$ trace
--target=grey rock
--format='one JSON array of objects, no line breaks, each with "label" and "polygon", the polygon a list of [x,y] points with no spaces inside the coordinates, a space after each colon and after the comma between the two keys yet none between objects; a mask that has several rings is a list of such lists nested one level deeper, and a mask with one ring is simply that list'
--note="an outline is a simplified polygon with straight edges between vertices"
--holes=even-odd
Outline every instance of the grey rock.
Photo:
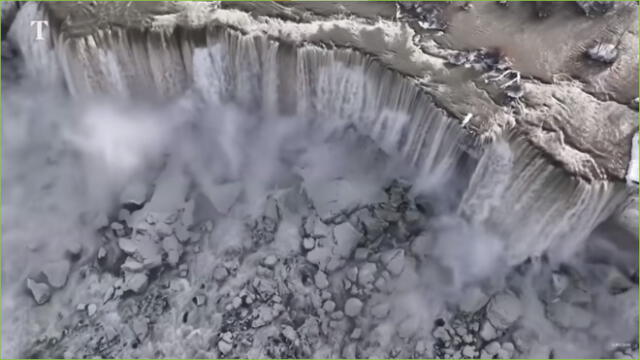
[{"label": "grey rock", "polygon": [[400,275],[404,269],[405,265],[405,254],[403,249],[397,249],[393,250],[389,250],[382,254],[381,259],[383,263],[389,272],[394,275]]},{"label": "grey rock", "polygon": [[358,285],[365,286],[372,283],[375,279],[376,272],[378,267],[373,263],[368,262],[368,263],[363,264],[359,267],[358,272]]},{"label": "grey rock", "polygon": [[335,302],[331,300],[328,300],[324,302],[323,306],[323,310],[324,310],[328,313],[330,313],[334,311],[336,307],[336,306]]},{"label": "grey rock", "polygon": [[91,317],[92,316],[97,312],[97,305],[95,304],[88,304],[86,307],[87,315]]},{"label": "grey rock", "polygon": [[576,1],[576,3],[585,14],[587,16],[601,16],[607,13],[614,8],[616,2],[610,1]]},{"label": "grey rock", "polygon": [[162,247],[164,251],[167,255],[167,262],[172,266],[176,266],[183,252],[183,248],[180,244],[178,240],[175,236],[165,236],[162,241]]},{"label": "grey rock", "polygon": [[329,282],[327,276],[323,271],[319,270],[315,275],[314,278],[314,282],[316,286],[320,289],[324,289],[328,287],[329,286]]},{"label": "grey rock", "polygon": [[263,265],[269,268],[273,268],[277,263],[278,262],[278,258],[274,255],[268,255],[263,261]]},{"label": "grey rock", "polygon": [[487,317],[491,324],[498,329],[506,329],[519,319],[523,311],[521,302],[516,296],[510,293],[504,292],[496,295],[492,298],[487,307]]},{"label": "grey rock", "polygon": [[363,304],[361,300],[357,298],[353,297],[348,299],[345,303],[345,309],[344,311],[347,316],[354,317],[360,314],[361,310],[362,310]]},{"label": "grey rock", "polygon": [[41,305],[49,301],[51,294],[51,288],[45,283],[40,283],[28,278],[26,284],[27,287],[31,292],[36,304]]},{"label": "grey rock", "polygon": [[611,64],[615,62],[618,56],[618,51],[615,45],[610,43],[600,42],[587,49],[587,54],[590,59],[606,64]]},{"label": "grey rock", "polygon": [[315,241],[313,238],[307,237],[308,238],[304,238],[302,244],[303,248],[308,251],[313,249],[315,246]]},{"label": "grey rock", "polygon": [[495,328],[491,324],[489,321],[485,321],[482,326],[480,330],[480,336],[483,340],[488,341],[495,339],[498,335]]},{"label": "grey rock", "polygon": [[217,281],[224,281],[229,275],[229,273],[226,267],[220,264],[216,265],[213,271],[213,278]]},{"label": "grey rock", "polygon": [[207,298],[204,294],[197,294],[193,299],[194,304],[199,307],[203,306],[206,304]]},{"label": "grey rock", "polygon": [[378,319],[382,319],[388,316],[390,311],[390,307],[388,303],[381,303],[376,305],[371,308],[371,312],[374,317]]},{"label": "grey rock", "polygon": [[590,312],[578,306],[565,303],[565,302],[558,301],[549,304],[546,309],[548,318],[557,325],[563,328],[585,329],[592,325],[593,316]]},{"label": "grey rock", "polygon": [[127,273],[125,277],[125,288],[132,291],[136,293],[141,293],[146,287],[148,283],[148,278],[146,274],[142,273]]}]

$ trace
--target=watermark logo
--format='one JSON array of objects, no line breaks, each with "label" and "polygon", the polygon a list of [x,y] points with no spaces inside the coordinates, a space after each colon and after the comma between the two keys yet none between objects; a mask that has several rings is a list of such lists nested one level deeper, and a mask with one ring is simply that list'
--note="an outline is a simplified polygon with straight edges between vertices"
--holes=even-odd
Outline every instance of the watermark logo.
[{"label": "watermark logo", "polygon": [[49,26],[48,21],[44,20],[34,20],[32,21],[31,21],[30,25],[32,28],[35,24],[36,26],[36,35],[35,39],[38,40],[44,40],[43,31],[44,26]]}]

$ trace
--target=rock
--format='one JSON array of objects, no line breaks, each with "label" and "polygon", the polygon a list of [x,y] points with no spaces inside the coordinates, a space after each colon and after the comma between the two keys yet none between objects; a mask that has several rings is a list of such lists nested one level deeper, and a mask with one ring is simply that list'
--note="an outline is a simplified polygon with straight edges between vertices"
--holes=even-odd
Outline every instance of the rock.
[{"label": "rock", "polygon": [[283,325],[281,329],[281,332],[283,336],[292,342],[294,342],[298,339],[298,335],[294,329],[294,328],[288,325]]},{"label": "rock", "polygon": [[187,227],[183,225],[178,225],[180,226],[175,227],[174,232],[175,237],[177,238],[180,243],[185,243],[189,241],[191,237],[191,233],[187,230]]},{"label": "rock", "polygon": [[119,239],[118,240],[118,245],[123,252],[129,255],[131,255],[135,253],[137,249],[136,243],[132,240],[127,238],[121,238]]},{"label": "rock", "polygon": [[303,249],[307,250],[308,251],[312,250],[315,246],[315,239],[308,237],[303,239],[302,244]]},{"label": "rock", "polygon": [[319,270],[315,275],[314,278],[314,282],[316,286],[320,289],[324,289],[328,287],[329,286],[329,282],[327,276],[323,271]]},{"label": "rock", "polygon": [[116,237],[121,237],[125,236],[126,233],[124,225],[118,222],[113,222],[110,227]]},{"label": "rock", "polygon": [[179,276],[182,277],[186,277],[188,274],[188,265],[186,264],[181,264],[179,267]]},{"label": "rock", "polygon": [[147,189],[146,185],[142,182],[133,182],[128,184],[121,194],[120,199],[121,204],[132,204],[138,206],[140,206],[146,201]]},{"label": "rock", "polygon": [[107,251],[104,247],[100,247],[97,254],[97,259],[100,260],[104,260],[107,256]]},{"label": "rock", "polygon": [[510,293],[504,292],[496,295],[492,298],[487,307],[487,318],[496,329],[505,329],[512,325],[515,321],[519,319],[523,311],[521,302],[516,296]]},{"label": "rock", "polygon": [[359,239],[361,236],[359,232],[348,222],[345,222],[334,227],[333,232],[333,236],[335,243],[332,251],[334,255],[344,258],[348,258],[352,253],[356,247]]},{"label": "rock", "polygon": [[93,304],[90,304],[86,306],[86,310],[89,317],[94,316],[97,311],[97,305]]},{"label": "rock", "polygon": [[601,42],[591,47],[587,51],[587,56],[593,60],[606,64],[610,64],[614,63],[618,56],[618,51],[615,45],[610,43],[605,43]]},{"label": "rock", "polygon": [[463,298],[460,302],[459,306],[461,311],[469,313],[473,313],[481,309],[487,302],[490,298],[478,287],[475,286],[470,288],[465,289]]},{"label": "rock", "polygon": [[61,260],[59,261],[51,262],[43,266],[42,271],[46,278],[49,284],[54,288],[61,288],[66,284],[70,269],[70,265],[69,261],[65,260]]},{"label": "rock", "polygon": [[396,249],[387,251],[382,254],[381,259],[384,265],[390,273],[396,276],[400,275],[404,269],[405,263],[405,254],[403,249]]},{"label": "rock", "polygon": [[563,328],[585,329],[591,326],[593,317],[590,312],[578,306],[565,303],[566,302],[559,301],[548,304],[546,311],[548,318],[557,325]]},{"label": "rock", "polygon": [[192,300],[195,305],[199,307],[203,306],[206,304],[207,298],[204,294],[196,294],[198,295],[194,296]]},{"label": "rock", "polygon": [[132,323],[131,328],[135,335],[139,342],[145,339],[148,333],[148,324],[147,319],[143,318],[134,318]]},{"label": "rock", "polygon": [[358,272],[358,285],[365,286],[372,283],[375,279],[375,277],[377,270],[377,266],[373,263],[370,262],[363,264],[359,267]]},{"label": "rock", "polygon": [[146,274],[142,273],[126,273],[125,288],[132,291],[136,293],[141,293],[146,287],[148,283],[148,278]]},{"label": "rock", "polygon": [[491,357],[499,352],[501,348],[499,343],[495,341],[492,341],[485,346],[483,350],[487,352],[489,355]]},{"label": "rock", "polygon": [[162,241],[162,247],[167,255],[167,261],[170,265],[174,267],[177,265],[181,255],[182,255],[183,249],[178,240],[175,236],[165,236]]},{"label": "rock", "polygon": [[336,306],[335,302],[331,300],[326,300],[328,301],[325,301],[322,308],[328,313],[330,313],[334,311],[336,307]]},{"label": "rock", "polygon": [[390,311],[390,307],[389,304],[385,303],[380,303],[371,308],[371,313],[375,318],[380,319],[387,317]]},{"label": "rock", "polygon": [[278,258],[276,256],[272,255],[268,255],[263,261],[263,265],[269,268],[273,268],[277,263],[278,262]]},{"label": "rock", "polygon": [[243,189],[243,186],[241,182],[231,182],[223,184],[210,186],[205,190],[207,198],[212,202],[216,210],[223,214],[228,214],[235,203],[236,203]]},{"label": "rock", "polygon": [[213,271],[213,278],[217,281],[224,281],[229,275],[229,273],[226,267],[220,264],[216,265]]},{"label": "rock", "polygon": [[480,332],[480,336],[483,340],[488,341],[495,339],[498,335],[495,328],[493,327],[489,321],[485,321],[482,326]]},{"label": "rock", "polygon": [[362,335],[362,330],[359,328],[355,328],[350,335],[350,338],[355,340],[360,339],[360,338]]},{"label": "rock", "polygon": [[538,342],[539,338],[537,333],[530,329],[522,328],[517,330],[513,333],[512,338],[514,342],[516,347],[520,350],[521,353],[529,353],[533,345]]},{"label": "rock", "polygon": [[576,1],[576,3],[585,14],[585,15],[590,17],[593,16],[599,16],[603,15],[607,13],[614,8],[616,2],[610,1]]},{"label": "rock", "polygon": [[365,248],[357,248],[355,251],[354,255],[354,259],[360,261],[362,261],[367,260],[367,259],[369,255],[369,250]]},{"label": "rock", "polygon": [[350,298],[346,301],[344,311],[347,316],[354,317],[360,314],[361,310],[362,310],[363,304],[361,300],[357,298],[353,297],[351,298]]},{"label": "rock", "polygon": [[474,347],[470,345],[467,345],[463,347],[462,351],[462,355],[467,358],[475,358],[477,353]]},{"label": "rock", "polygon": [[145,265],[142,263],[136,260],[129,256],[121,266],[121,269],[125,271],[134,273],[135,272],[140,272],[146,269]]},{"label": "rock", "polygon": [[39,283],[29,278],[28,277],[26,285],[31,292],[36,304],[41,305],[45,303],[50,300],[51,294],[51,288],[45,283]]}]

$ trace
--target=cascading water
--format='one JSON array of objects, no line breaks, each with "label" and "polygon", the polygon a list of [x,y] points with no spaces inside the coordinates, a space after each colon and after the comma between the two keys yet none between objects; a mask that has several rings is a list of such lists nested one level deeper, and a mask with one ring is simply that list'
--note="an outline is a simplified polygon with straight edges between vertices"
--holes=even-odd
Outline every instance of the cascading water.
[{"label": "cascading water", "polygon": [[[584,356],[637,351],[637,323],[623,323],[613,304],[632,310],[637,271],[590,263],[584,244],[597,226],[621,208],[634,189],[609,180],[589,180],[567,174],[515,129],[485,145],[471,127],[462,125],[428,90],[441,86],[392,69],[386,59],[340,43],[339,28],[324,42],[318,33],[295,40],[264,30],[234,10],[225,10],[208,25],[190,27],[158,21],[148,28],[107,27],[76,35],[50,17],[51,29],[44,42],[29,41],[28,21],[48,17],[47,8],[28,2],[18,13],[7,39],[20,50],[25,77],[3,86],[4,152],[3,263],[5,331],[3,352],[10,356],[194,357],[239,356],[303,357],[428,356]],[[63,85],[71,97],[43,96],[43,108],[65,107],[70,110],[46,113],[19,102],[29,90],[44,94],[62,91]],[[29,216],[40,219],[43,228],[76,233],[67,240],[34,232],[24,224]],[[27,317],[34,325],[26,326],[15,313],[24,309],[25,285],[40,305]],[[20,183],[20,178],[37,172],[42,163],[52,170],[39,181]],[[24,192],[52,203],[40,210]],[[63,287],[51,280],[66,266]],[[313,322],[301,316],[309,306]],[[81,334],[88,325],[97,335]],[[53,320],[57,310],[63,320]]]}]

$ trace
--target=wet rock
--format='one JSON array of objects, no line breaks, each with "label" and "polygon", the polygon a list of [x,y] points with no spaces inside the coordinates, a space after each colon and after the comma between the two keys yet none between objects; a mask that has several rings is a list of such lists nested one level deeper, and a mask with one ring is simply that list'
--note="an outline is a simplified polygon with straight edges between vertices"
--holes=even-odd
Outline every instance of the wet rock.
[{"label": "wet rock", "polygon": [[263,265],[269,268],[273,268],[277,263],[278,262],[278,258],[274,255],[268,255],[263,261]]},{"label": "wet rock", "polygon": [[316,286],[320,289],[324,289],[328,287],[329,286],[329,282],[326,274],[322,271],[318,271],[315,275],[314,278],[314,282]]},{"label": "wet rock", "polygon": [[146,287],[148,283],[148,278],[146,274],[142,273],[127,273],[125,277],[125,288],[132,291],[136,293],[141,293]]},{"label": "wet rock", "polygon": [[97,259],[101,261],[105,259],[107,256],[107,251],[104,247],[100,247],[97,254]]},{"label": "wet rock", "polygon": [[548,305],[546,310],[548,319],[563,328],[585,329],[592,325],[593,315],[588,311],[578,306],[565,303],[566,302],[557,301]]},{"label": "wet rock", "polygon": [[386,252],[382,254],[381,259],[384,265],[390,273],[396,276],[400,275],[404,269],[405,265],[405,254],[403,249],[397,249],[391,250]]},{"label": "wet rock", "polygon": [[590,17],[593,16],[601,16],[607,13],[614,8],[616,2],[610,1],[576,1],[576,3],[585,14],[585,15]]},{"label": "wet rock", "polygon": [[42,271],[46,278],[49,284],[54,288],[61,288],[66,284],[70,269],[70,265],[69,261],[65,260],[61,260],[59,261],[51,262],[44,265]]},{"label": "wet rock", "polygon": [[359,267],[358,272],[358,284],[362,286],[368,285],[374,282],[377,270],[377,266],[373,263],[368,262],[368,263],[363,264]]},{"label": "wet rock", "polygon": [[385,303],[381,303],[376,305],[371,308],[371,313],[374,317],[378,319],[382,319],[388,316],[390,311],[390,307],[389,304]]},{"label": "wet rock", "polygon": [[354,317],[360,314],[361,310],[362,310],[363,304],[361,300],[357,298],[353,297],[348,299],[345,303],[345,307],[344,311],[347,316]]},{"label": "wet rock", "polygon": [[477,355],[476,349],[472,346],[471,345],[467,345],[463,347],[462,351],[462,355],[467,358],[475,358]]},{"label": "wet rock", "polygon": [[304,238],[302,244],[303,248],[308,251],[312,250],[315,246],[315,241],[313,238],[307,237],[308,238]]},{"label": "wet rock", "polygon": [[482,326],[479,334],[482,339],[486,341],[489,341],[495,339],[498,335],[496,330],[493,326],[489,321],[485,321]]},{"label": "wet rock", "polygon": [[207,298],[204,294],[196,294],[198,295],[194,296],[192,300],[195,305],[199,307],[203,306],[206,304]]},{"label": "wet rock", "polygon": [[33,297],[37,305],[41,305],[49,301],[51,294],[51,288],[45,283],[40,283],[28,278],[26,285],[29,290],[30,290]]},{"label": "wet rock", "polygon": [[216,265],[213,271],[213,278],[217,281],[224,281],[229,275],[229,273],[226,267],[220,264]]},{"label": "wet rock", "polygon": [[618,51],[615,45],[610,43],[600,42],[593,46],[588,49],[586,54],[590,59],[606,64],[611,64],[615,62],[618,56]]},{"label": "wet rock", "polygon": [[504,292],[496,295],[492,298],[487,307],[487,318],[495,328],[499,329],[506,329],[519,319],[523,311],[521,302],[516,296],[510,293]]},{"label": "wet rock", "polygon": [[177,265],[181,255],[182,255],[183,249],[178,240],[175,236],[166,236],[162,241],[162,245],[163,249],[167,255],[167,261],[170,265],[175,267]]},{"label": "wet rock", "polygon": [[459,304],[460,310],[468,313],[472,313],[479,310],[488,302],[489,298],[479,287],[473,287],[465,289],[463,298]]},{"label": "wet rock", "polygon": [[97,312],[97,305],[95,304],[90,304],[86,306],[87,315],[91,317]]}]

